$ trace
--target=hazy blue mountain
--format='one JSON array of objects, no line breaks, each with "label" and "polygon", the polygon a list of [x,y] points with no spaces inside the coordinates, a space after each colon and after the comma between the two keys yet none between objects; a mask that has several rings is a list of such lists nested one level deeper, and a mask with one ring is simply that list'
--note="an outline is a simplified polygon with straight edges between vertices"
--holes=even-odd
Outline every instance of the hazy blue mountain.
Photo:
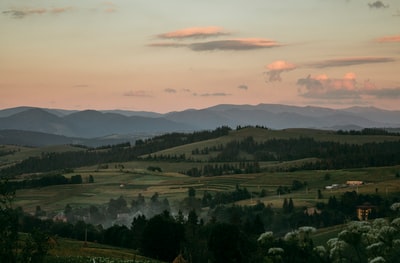
[{"label": "hazy blue mountain", "polygon": [[33,107],[22,106],[20,107],[11,108],[0,110],[0,118],[7,117],[11,116],[18,113],[23,112],[30,109],[33,109]]},{"label": "hazy blue mountain", "polygon": [[54,134],[65,135],[69,135],[73,134],[70,128],[65,123],[62,118],[50,113],[43,109],[35,108],[28,108],[27,110],[19,112],[13,115],[6,117],[0,118],[0,129],[7,129],[24,130],[41,132]]},{"label": "hazy blue mountain", "polygon": [[115,113],[104,113],[92,110],[78,111],[65,116],[58,116],[44,109],[34,108],[28,108],[24,111],[20,111],[11,116],[0,118],[0,130],[11,129],[18,130],[33,131],[75,137],[92,138],[105,136],[115,134],[155,134],[178,131],[193,131],[194,127],[186,124],[177,122],[163,118],[154,118],[135,116],[130,117]]},{"label": "hazy blue mountain", "polygon": [[157,113],[120,110],[111,110],[99,111],[91,110],[77,111],[57,109],[46,109],[27,107],[19,107],[0,111],[0,130],[19,130],[39,132],[66,136],[76,138],[99,138],[122,141],[127,138],[141,138],[169,132],[180,132],[211,129],[225,125],[236,129],[236,126],[257,125],[268,127],[274,129],[297,128],[338,129],[358,129],[375,127],[396,128],[400,127],[400,111],[391,111],[370,107],[355,107],[343,109],[334,109],[308,106],[302,107],[276,104],[243,105],[224,104],[198,110],[191,109],[163,114]]},{"label": "hazy blue mountain", "polygon": [[144,111],[138,111],[120,110],[103,110],[100,112],[107,113],[114,113],[119,114],[130,117],[133,116],[148,117],[152,118],[156,118],[163,117],[163,114],[159,113]]},{"label": "hazy blue mountain", "polygon": [[373,107],[350,107],[352,108],[343,109],[344,112],[349,112],[357,116],[363,117],[368,119],[379,120],[380,122],[389,123],[397,123],[398,128],[399,127],[400,121],[400,111],[392,111],[384,110]]},{"label": "hazy blue mountain", "polygon": [[223,104],[200,110],[188,110],[180,112],[172,112],[165,115],[167,119],[176,120],[180,120],[191,125],[208,129],[215,128],[218,124],[234,127],[238,125],[262,125],[273,129],[294,128],[321,128],[328,129],[337,126],[342,126],[355,125],[363,128],[372,127],[400,127],[400,115],[396,112],[379,110],[373,114],[369,113],[369,108],[365,108],[365,113],[361,107],[358,111],[344,110],[339,110],[326,108],[306,106],[306,107],[291,106],[276,104],[242,105],[237,105]]},{"label": "hazy blue mountain", "polygon": [[[4,117],[8,117],[18,113],[23,112],[27,110],[34,109],[38,109],[37,107],[23,106],[19,107],[11,108],[8,109],[0,110],[0,118]],[[70,110],[58,109],[40,108],[41,109],[47,112],[57,116],[65,116],[72,113],[77,112],[77,110]]]}]

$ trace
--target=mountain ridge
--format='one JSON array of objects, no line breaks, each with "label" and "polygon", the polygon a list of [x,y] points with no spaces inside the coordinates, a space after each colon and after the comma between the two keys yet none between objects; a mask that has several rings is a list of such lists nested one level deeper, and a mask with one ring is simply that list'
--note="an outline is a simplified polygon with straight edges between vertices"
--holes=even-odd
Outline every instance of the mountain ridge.
[{"label": "mountain ridge", "polygon": [[280,104],[264,104],[252,105],[220,104],[202,109],[189,109],[181,111],[175,111],[162,114],[154,112],[142,111],[112,110],[84,110],[80,111],[29,107],[25,106],[0,110],[0,130],[20,130],[46,133],[76,138],[95,138],[113,135],[138,135],[145,136],[173,132],[190,132],[198,130],[208,130],[223,126],[234,128],[238,126],[262,126],[274,129],[299,128],[328,129],[336,130],[340,128],[352,127],[361,129],[366,128],[400,128],[400,111],[392,111],[371,107],[353,107],[342,109],[337,109],[309,106],[295,106]]}]

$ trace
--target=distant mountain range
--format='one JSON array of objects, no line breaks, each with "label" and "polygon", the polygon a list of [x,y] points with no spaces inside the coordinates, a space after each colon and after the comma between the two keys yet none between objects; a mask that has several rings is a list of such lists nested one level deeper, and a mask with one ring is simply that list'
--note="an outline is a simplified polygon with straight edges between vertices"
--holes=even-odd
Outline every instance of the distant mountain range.
[{"label": "distant mountain range", "polygon": [[391,111],[370,107],[355,107],[343,109],[334,109],[308,106],[303,107],[274,104],[244,105],[232,105],[224,104],[198,110],[191,109],[163,114],[152,112],[116,110],[99,111],[89,110],[80,111],[57,109],[51,109],[28,107],[20,107],[0,110],[0,145],[8,141],[15,141],[17,135],[24,137],[27,145],[34,145],[30,142],[46,141],[44,134],[56,135],[59,137],[49,136],[48,141],[66,141],[87,143],[91,141],[94,144],[108,142],[118,142],[142,138],[169,132],[187,132],[212,129],[225,125],[234,128],[238,126],[255,125],[264,126],[274,129],[297,128],[303,128],[356,130],[364,128],[378,127],[387,128],[400,127],[400,111]]}]

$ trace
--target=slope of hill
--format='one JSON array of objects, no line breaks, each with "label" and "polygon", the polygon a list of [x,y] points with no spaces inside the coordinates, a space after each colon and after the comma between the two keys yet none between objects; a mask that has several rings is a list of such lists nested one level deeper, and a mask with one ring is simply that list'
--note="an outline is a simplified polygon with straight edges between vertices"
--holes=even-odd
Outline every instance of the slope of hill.
[{"label": "slope of hill", "polygon": [[[343,144],[351,144],[360,145],[368,143],[381,143],[390,141],[397,142],[400,140],[400,136],[390,135],[352,135],[350,136],[337,134],[336,132],[328,130],[324,130],[297,128],[293,128],[281,130],[274,130],[261,128],[249,127],[231,131],[228,135],[213,139],[193,143],[175,147],[152,153],[152,157],[161,156],[179,156],[183,155],[187,158],[196,161],[207,161],[215,157],[220,153],[222,148],[233,141],[240,142],[250,137],[254,139],[255,142],[262,143],[271,140],[284,140],[308,138],[312,138],[318,142],[333,142]],[[247,158],[252,159],[254,156],[247,155]]]},{"label": "slope of hill", "polygon": [[82,145],[90,147],[97,147],[107,145],[114,145],[127,142],[134,144],[136,140],[148,138],[149,134],[125,135],[114,135],[92,138],[85,138],[69,137],[61,135],[52,134],[32,131],[18,130],[0,130],[0,145],[16,145],[32,147],[39,147],[57,145],[65,145],[69,144],[74,145]]}]

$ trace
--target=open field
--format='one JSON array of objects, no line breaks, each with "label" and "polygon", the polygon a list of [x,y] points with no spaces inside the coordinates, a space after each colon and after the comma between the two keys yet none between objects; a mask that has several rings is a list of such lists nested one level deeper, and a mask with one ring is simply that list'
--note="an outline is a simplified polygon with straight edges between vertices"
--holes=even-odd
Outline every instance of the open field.
[{"label": "open field", "polygon": [[[50,256],[65,258],[71,257],[78,258],[82,257],[83,258],[87,257],[92,258],[112,258],[115,260],[121,259],[126,260],[139,260],[139,263],[149,259],[138,255],[137,251],[130,249],[115,247],[100,244],[91,242],[86,242],[73,240],[62,238],[57,238],[55,243],[49,253]],[[150,262],[159,262],[154,260],[153,260]]]},{"label": "open field", "polygon": [[[79,173],[84,179],[92,174],[95,182],[91,184],[87,183],[75,185],[62,185],[20,190],[17,191],[15,206],[22,206],[25,211],[33,212],[38,204],[44,211],[62,211],[68,203],[74,207],[84,207],[92,204],[99,205],[107,203],[111,198],[115,199],[122,195],[129,203],[141,193],[147,200],[157,191],[161,198],[167,197],[172,207],[178,202],[187,196],[188,187],[194,187],[198,197],[202,197],[204,190],[213,193],[221,191],[233,191],[236,185],[247,188],[251,192],[258,193],[264,188],[267,192],[267,196],[259,199],[255,193],[253,199],[237,202],[241,205],[253,205],[257,199],[267,204],[272,204],[276,207],[281,207],[284,197],[292,197],[296,206],[312,206],[318,201],[323,201],[334,195],[339,195],[343,192],[356,190],[360,193],[380,193],[384,195],[400,191],[400,179],[395,176],[396,172],[400,170],[400,166],[392,167],[371,168],[347,170],[282,172],[267,173],[230,175],[211,177],[189,177],[175,172],[192,164],[188,163],[165,163],[161,162],[153,163],[136,161],[128,163],[122,163],[123,169],[115,169],[113,164],[110,164],[108,169],[100,169],[96,167],[89,167],[77,169],[73,173],[63,175],[68,177]],[[290,188],[294,180],[307,183],[307,187],[282,196],[276,194],[277,186],[286,186]],[[330,190],[325,190],[325,186],[335,184],[344,184],[349,180],[359,180],[367,183],[358,187],[349,187]],[[145,169],[149,165],[156,165],[163,168],[163,172],[150,172]],[[323,200],[316,200],[318,188],[322,191]],[[172,171],[167,170],[171,165]],[[329,173],[329,180],[325,177]],[[193,166],[199,163],[192,163]]]}]

